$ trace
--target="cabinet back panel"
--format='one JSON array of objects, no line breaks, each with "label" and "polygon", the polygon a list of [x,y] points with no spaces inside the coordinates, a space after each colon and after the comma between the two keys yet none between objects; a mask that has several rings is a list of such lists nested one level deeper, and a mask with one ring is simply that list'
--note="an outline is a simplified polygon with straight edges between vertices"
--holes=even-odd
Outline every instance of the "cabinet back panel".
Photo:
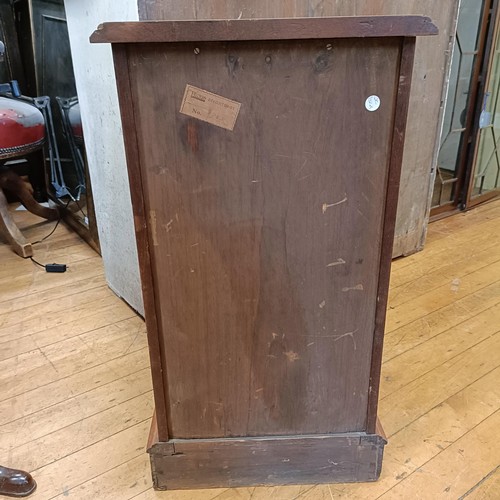
[{"label": "cabinet back panel", "polygon": [[[304,41],[150,44],[129,47],[129,67],[153,270],[157,318],[160,327],[164,383],[168,390],[169,434],[171,438],[196,438],[327,433],[365,430],[385,197],[399,65],[401,39],[302,40]],[[232,131],[179,112],[187,84],[242,104]],[[364,102],[372,94],[380,98],[380,108],[368,112]],[[215,111],[210,120],[220,119]]]}]

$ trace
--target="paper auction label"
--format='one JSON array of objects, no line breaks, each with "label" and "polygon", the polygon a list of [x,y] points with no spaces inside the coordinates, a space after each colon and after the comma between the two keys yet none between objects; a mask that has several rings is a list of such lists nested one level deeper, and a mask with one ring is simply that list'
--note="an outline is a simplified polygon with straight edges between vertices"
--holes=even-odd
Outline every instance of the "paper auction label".
[{"label": "paper auction label", "polygon": [[186,87],[180,110],[181,113],[229,130],[233,130],[241,107],[241,103],[218,95],[188,84]]}]

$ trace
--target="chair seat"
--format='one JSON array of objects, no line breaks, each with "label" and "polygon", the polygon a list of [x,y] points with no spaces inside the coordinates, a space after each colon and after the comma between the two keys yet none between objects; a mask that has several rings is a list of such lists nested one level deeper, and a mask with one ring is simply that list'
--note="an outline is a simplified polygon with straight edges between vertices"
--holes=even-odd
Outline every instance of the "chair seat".
[{"label": "chair seat", "polygon": [[41,112],[35,107],[25,102],[0,96],[0,159],[15,157],[23,155],[39,148],[43,144],[45,137],[45,127],[44,118]]}]

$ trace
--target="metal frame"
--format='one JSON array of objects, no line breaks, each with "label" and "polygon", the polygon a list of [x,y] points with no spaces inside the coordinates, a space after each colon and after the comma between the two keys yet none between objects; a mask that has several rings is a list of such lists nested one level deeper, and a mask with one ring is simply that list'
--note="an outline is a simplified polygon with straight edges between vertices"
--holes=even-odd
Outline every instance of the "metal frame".
[{"label": "metal frame", "polygon": [[458,167],[456,176],[454,180],[455,186],[453,200],[431,208],[430,215],[431,222],[461,210],[466,210],[497,195],[486,194],[484,198],[471,200],[470,195],[472,172],[474,168],[476,140],[479,130],[478,122],[483,100],[478,98],[484,93],[484,87],[489,65],[490,54],[494,33],[495,20],[498,16],[499,0],[485,0],[482,13],[480,29],[478,34],[480,41],[472,75],[469,99],[465,124],[457,160]]},{"label": "metal frame", "polygon": [[[493,199],[500,195],[500,190],[499,188],[477,196],[472,197],[474,181],[474,174],[477,160],[480,137],[479,119],[483,105],[483,99],[477,99],[474,116],[474,126],[471,137],[470,148],[468,152],[468,159],[470,167],[467,172],[467,176],[465,180],[463,200],[466,210],[479,204]],[[491,12],[491,17],[489,23],[487,39],[486,51],[481,74],[481,79],[478,91],[478,96],[484,96],[490,74],[493,52],[495,49],[495,42],[500,33],[500,0],[494,0]]]}]

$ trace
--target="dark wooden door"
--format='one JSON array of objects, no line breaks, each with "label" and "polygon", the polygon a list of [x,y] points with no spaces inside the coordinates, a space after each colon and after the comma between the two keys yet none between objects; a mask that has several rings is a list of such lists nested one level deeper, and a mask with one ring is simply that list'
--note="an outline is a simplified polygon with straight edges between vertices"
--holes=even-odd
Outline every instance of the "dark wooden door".
[{"label": "dark wooden door", "polygon": [[5,45],[5,52],[4,61],[0,63],[0,83],[5,83],[11,80],[17,80],[22,90],[25,84],[24,69],[21,61],[17,33],[15,26],[14,10],[11,4],[10,0],[0,0],[0,39]]},{"label": "dark wooden door", "polygon": [[33,42],[36,56],[35,61],[37,80],[37,91],[39,95],[60,96],[70,97],[76,95],[76,89],[68,33],[63,0],[31,0],[32,15],[31,20],[33,28]]},{"label": "dark wooden door", "polygon": [[[179,438],[324,433],[365,430],[386,188],[401,40],[337,40],[327,41],[209,43],[130,47],[129,66],[149,227],[155,291],[162,339],[164,387],[168,388],[170,437]],[[179,113],[187,83],[242,104],[233,131]],[[380,108],[369,112],[366,101],[372,95],[380,99]]]}]

